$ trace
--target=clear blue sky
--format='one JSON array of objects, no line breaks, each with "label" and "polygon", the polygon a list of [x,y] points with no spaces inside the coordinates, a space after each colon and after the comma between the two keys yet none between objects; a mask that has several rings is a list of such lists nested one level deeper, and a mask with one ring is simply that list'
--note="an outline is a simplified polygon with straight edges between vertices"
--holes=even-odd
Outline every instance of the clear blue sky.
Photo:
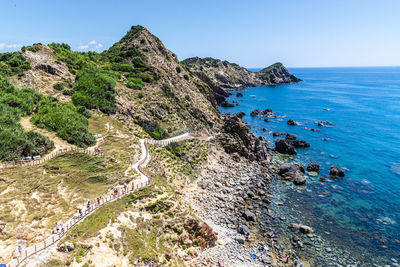
[{"label": "clear blue sky", "polygon": [[1,0],[0,5],[0,52],[14,50],[20,45],[28,45],[34,43],[66,42],[75,50],[99,50],[107,48],[122,37],[132,25],[143,25],[162,40],[167,48],[177,54],[180,59],[195,56],[205,57],[210,56],[231,61],[247,67],[263,67],[279,60],[289,67],[348,66],[400,66],[400,0],[337,0],[333,1],[313,0],[241,0],[211,0],[187,1],[165,0],[133,0],[129,1],[115,0],[106,1],[100,0],[51,0]]}]

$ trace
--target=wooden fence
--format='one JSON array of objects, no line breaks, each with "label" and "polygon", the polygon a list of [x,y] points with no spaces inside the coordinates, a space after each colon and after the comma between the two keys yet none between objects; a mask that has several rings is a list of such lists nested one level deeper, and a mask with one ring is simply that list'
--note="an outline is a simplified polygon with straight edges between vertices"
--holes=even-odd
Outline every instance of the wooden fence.
[{"label": "wooden fence", "polygon": [[89,215],[105,204],[112,202],[130,193],[146,186],[151,183],[151,178],[147,182],[143,182],[139,184],[132,183],[127,189],[128,190],[119,191],[117,195],[113,194],[105,197],[101,197],[97,203],[97,200],[91,202],[93,206],[85,210],[82,215],[75,215],[64,224],[64,230],[59,230],[59,232],[51,235],[51,236],[37,244],[34,245],[23,250],[22,251],[19,256],[11,260],[7,265],[9,267],[17,267],[22,263],[28,258],[35,255],[56,243],[60,240],[77,224],[85,219]]},{"label": "wooden fence", "polygon": [[[52,235],[39,243],[27,248],[23,249],[19,256],[12,259],[7,265],[9,267],[17,267],[28,258],[35,255],[56,243],[60,240],[77,224],[85,219],[89,215],[102,206],[118,199],[125,195],[149,185],[152,181],[152,179],[143,168],[149,157],[148,149],[145,143],[156,144],[164,146],[174,142],[182,141],[183,140],[193,138],[193,137],[189,132],[181,135],[164,140],[158,140],[144,139],[144,149],[145,157],[138,162],[138,170],[147,178],[147,182],[141,182],[137,185],[133,179],[127,186],[127,190],[120,190],[116,195],[112,193],[112,190],[107,192],[101,197],[91,202],[92,206],[84,211],[82,215],[77,216],[75,215],[64,224],[64,230]],[[61,149],[53,152],[37,162],[41,163],[31,164],[34,162],[29,162],[29,164],[33,165],[39,164],[54,157],[59,154],[72,151],[85,153],[93,155],[104,155],[103,153],[81,148],[69,147],[71,148]],[[24,165],[12,165],[15,166],[26,166]]]},{"label": "wooden fence", "polygon": [[91,155],[102,156],[106,155],[102,152],[96,149],[88,149],[76,147],[66,147],[68,148],[64,148],[58,149],[48,154],[42,158],[38,160],[32,160],[28,161],[22,160],[17,160],[9,162],[5,162],[0,164],[0,169],[19,167],[28,166],[32,166],[41,164],[49,160],[62,153],[71,152],[78,152],[85,153]]}]

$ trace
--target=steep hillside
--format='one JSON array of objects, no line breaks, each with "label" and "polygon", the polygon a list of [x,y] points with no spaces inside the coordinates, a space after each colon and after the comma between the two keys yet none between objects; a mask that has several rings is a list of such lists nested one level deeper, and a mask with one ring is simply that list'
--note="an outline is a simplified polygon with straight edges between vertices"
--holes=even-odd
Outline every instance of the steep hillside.
[{"label": "steep hillside", "polygon": [[[11,169],[0,167],[0,220],[0,240],[1,260],[7,261],[18,256],[17,244],[25,248],[44,240],[54,229],[54,224],[74,215],[77,208],[86,207],[88,201],[104,194],[111,194],[112,189],[133,181],[140,182],[143,177],[135,167],[143,153],[144,138],[163,139],[189,131],[193,132],[193,139],[158,147],[152,140],[146,151],[152,158],[144,170],[151,184],[112,203],[102,206],[66,235],[60,243],[57,251],[45,252],[30,262],[28,266],[102,266],[148,264],[153,260],[156,266],[192,266],[205,261],[213,266],[220,265],[218,256],[202,253],[212,247],[226,255],[222,258],[232,267],[241,261],[235,253],[242,245],[235,240],[243,240],[244,233],[236,233],[237,223],[243,223],[241,218],[244,208],[259,213],[259,199],[269,200],[269,181],[276,169],[272,161],[272,152],[263,141],[257,138],[242,121],[240,115],[231,117],[220,115],[217,105],[228,94],[224,90],[260,85],[273,85],[299,81],[280,64],[276,64],[256,74],[234,64],[211,59],[189,59],[179,63],[175,54],[165,48],[161,41],[142,26],[133,26],[124,37],[102,53],[73,51],[68,44],[34,44],[17,52],[0,54],[0,127],[1,161],[19,160],[24,156],[45,155],[59,148],[59,142],[65,147],[94,148],[103,152],[88,155],[71,151],[31,166],[19,166]],[[245,224],[252,232],[251,241],[256,239],[256,223]],[[215,246],[217,238],[236,247]],[[70,250],[67,241],[75,247]]]},{"label": "steep hillside", "polygon": [[[133,90],[126,87],[128,81],[124,80],[117,85],[117,103],[120,114],[127,114],[136,119],[138,123],[151,132],[156,126],[156,125],[168,133],[184,128],[188,128],[199,131],[208,131],[215,127],[218,129],[221,124],[221,119],[218,111],[216,108],[212,92],[206,84],[188,72],[182,67],[175,54],[165,48],[161,41],[153,35],[144,27],[136,26],[131,29],[123,38],[110,49],[124,49],[135,48],[138,53],[138,56],[149,69],[152,74],[153,78],[151,82],[144,83],[143,87],[139,90]],[[124,60],[132,61],[132,57]]]}]

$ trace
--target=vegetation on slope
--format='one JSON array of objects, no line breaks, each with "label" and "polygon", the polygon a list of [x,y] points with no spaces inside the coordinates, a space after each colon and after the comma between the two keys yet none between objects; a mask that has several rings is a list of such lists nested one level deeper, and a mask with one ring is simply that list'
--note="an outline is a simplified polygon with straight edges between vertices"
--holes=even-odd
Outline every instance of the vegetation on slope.
[{"label": "vegetation on slope", "polygon": [[83,106],[89,109],[98,109],[106,114],[112,114],[116,112],[115,97],[115,93],[114,86],[115,88],[117,78],[115,74],[109,71],[103,70],[94,66],[90,67],[84,68],[82,70],[78,71],[73,89],[72,100],[75,106]]},{"label": "vegetation on slope", "polygon": [[24,71],[30,69],[30,65],[23,56],[20,52],[6,52],[8,53],[4,53],[0,54],[0,73],[2,73],[9,76],[16,75],[23,75]]},{"label": "vegetation on slope", "polygon": [[95,144],[95,139],[88,129],[88,121],[86,117],[79,113],[76,107],[69,103],[64,103],[58,102],[55,98],[47,97],[43,97],[41,101],[38,103],[37,110],[31,120],[36,126],[52,131],[56,132],[59,137],[67,141],[80,147],[86,147]]},{"label": "vegetation on slope", "polygon": [[115,97],[115,87],[118,80],[124,80],[127,87],[134,89],[140,89],[144,86],[144,82],[150,83],[154,80],[153,76],[149,69],[139,56],[140,55],[136,48],[122,45],[117,43],[107,50],[101,53],[91,52],[78,52],[72,51],[69,45],[53,43],[49,45],[53,50],[58,59],[66,63],[71,73],[76,74],[76,79],[72,90],[64,93],[71,95],[74,105],[78,107],[82,106],[88,109],[98,109],[106,114],[113,114],[116,112]]},{"label": "vegetation on slope", "polygon": [[36,132],[25,132],[19,122],[21,117],[31,114],[41,98],[40,94],[31,89],[19,89],[10,84],[8,80],[5,76],[0,74],[0,161],[8,161],[22,158],[24,156],[42,155],[54,147],[54,143],[46,137]]}]

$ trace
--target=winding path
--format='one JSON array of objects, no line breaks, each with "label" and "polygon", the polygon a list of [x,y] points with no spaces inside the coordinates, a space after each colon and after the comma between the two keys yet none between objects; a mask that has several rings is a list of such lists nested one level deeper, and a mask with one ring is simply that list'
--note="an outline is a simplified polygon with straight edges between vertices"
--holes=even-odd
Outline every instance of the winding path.
[{"label": "winding path", "polygon": [[140,139],[141,149],[141,157],[139,161],[133,165],[133,168],[140,174],[141,178],[139,181],[131,180],[126,189],[124,187],[120,186],[116,194],[113,193],[113,189],[110,190],[97,199],[90,202],[92,206],[85,210],[82,215],[77,214],[64,223],[64,231],[59,231],[59,233],[53,234],[46,239],[30,247],[23,249],[18,257],[14,257],[7,265],[9,267],[14,267],[18,266],[22,263],[28,261],[29,258],[49,248],[63,238],[66,233],[70,231],[73,227],[81,222],[89,215],[102,206],[110,202],[112,202],[134,191],[149,185],[152,181],[151,177],[146,175],[143,169],[150,160],[150,155],[146,143],[151,144],[155,144],[163,146],[170,144],[170,143],[182,141],[187,139],[196,138],[190,133],[188,132],[181,135],[164,140]]}]

